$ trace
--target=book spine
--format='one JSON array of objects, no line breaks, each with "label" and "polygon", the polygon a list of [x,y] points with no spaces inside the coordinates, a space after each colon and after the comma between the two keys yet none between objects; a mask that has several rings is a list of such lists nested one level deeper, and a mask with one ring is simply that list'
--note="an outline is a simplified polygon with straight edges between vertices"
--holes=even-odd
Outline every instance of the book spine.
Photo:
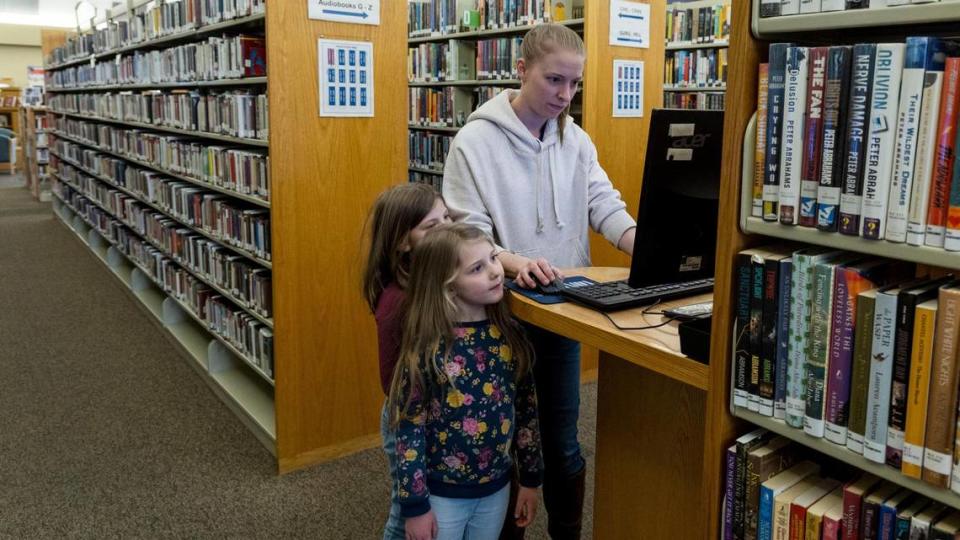
[{"label": "book spine", "polygon": [[944,73],[944,63],[942,60],[934,66],[927,69],[924,74],[924,86],[919,125],[913,186],[912,186],[907,225],[907,243],[911,245],[924,245],[927,216],[938,136],[937,132]]},{"label": "book spine", "polygon": [[804,540],[805,536],[806,508],[795,504],[791,504],[790,515],[790,529],[789,540]]},{"label": "book spine", "polygon": [[727,449],[726,454],[725,483],[724,509],[723,540],[734,540],[733,526],[734,504],[736,476],[736,444]]},{"label": "book spine", "polygon": [[855,274],[854,270],[840,266],[835,270],[834,299],[832,312],[831,331],[828,366],[829,370],[825,372],[825,415],[824,438],[836,444],[846,444],[846,421],[849,393],[850,365],[854,327],[853,318],[856,297],[852,295],[851,286]]},{"label": "book spine", "polygon": [[800,5],[800,0],[781,0],[780,13],[781,16],[788,15],[794,15],[799,13]]},{"label": "book spine", "polygon": [[947,219],[944,243],[944,248],[948,251],[960,251],[960,165],[957,164],[956,149],[960,147],[960,129],[957,129],[954,141],[954,155],[952,176],[949,199],[949,206],[947,214]]},{"label": "book spine", "polygon": [[898,469],[901,468],[904,432],[906,425],[907,400],[909,384],[909,369],[912,350],[912,335],[916,314],[916,308],[917,296],[910,294],[899,294],[895,327],[895,339],[893,363],[893,372],[890,395],[890,408],[888,426],[886,460],[887,464]]},{"label": "book spine", "polygon": [[767,139],[763,199],[763,219],[767,221],[777,221],[779,217],[780,159],[785,76],[786,64],[786,53],[789,43],[775,43],[770,45],[769,54]]},{"label": "book spine", "polygon": [[905,59],[902,79],[897,134],[897,143],[894,158],[894,171],[890,188],[885,239],[894,242],[906,242],[907,223],[917,152],[917,145],[924,87],[925,72],[928,67],[934,67],[934,50],[942,50],[942,44],[937,38],[921,37],[907,37]]},{"label": "book spine", "polygon": [[910,532],[911,519],[909,516],[905,517],[899,517],[898,515],[894,536],[894,540],[909,540]]},{"label": "book spine", "polygon": [[822,521],[822,525],[823,531],[822,530],[821,540],[839,540],[840,538],[841,522],[838,520],[825,515]]},{"label": "book spine", "polygon": [[769,64],[764,63],[759,65],[758,88],[758,103],[756,129],[756,141],[754,159],[754,177],[751,213],[752,217],[763,217],[763,193],[767,134],[768,98]]},{"label": "book spine", "polygon": [[818,47],[807,50],[809,55],[807,104],[804,130],[801,175],[801,191],[799,225],[809,227],[815,227],[817,220],[817,197],[821,157],[823,129],[823,105],[826,77],[827,58],[829,49],[825,47]]},{"label": "book spine", "polygon": [[761,485],[760,490],[759,512],[757,534],[757,540],[772,540],[772,533],[774,493],[769,487]]},{"label": "book spine", "polygon": [[864,436],[864,457],[878,463],[885,463],[887,432],[892,371],[892,359],[894,354],[897,296],[893,294],[878,293],[875,302],[875,313],[872,340],[872,350],[867,410],[867,419]]},{"label": "book spine", "polygon": [[952,175],[956,157],[955,143],[960,103],[960,57],[948,57],[945,63],[943,88],[939,114],[939,124],[934,161],[933,176],[930,192],[930,199],[927,214],[927,223],[924,243],[932,247],[943,248]]},{"label": "book spine", "polygon": [[775,374],[778,345],[777,332],[778,313],[781,307],[778,297],[779,285],[779,261],[774,258],[768,258],[765,264],[764,275],[761,357],[759,388],[759,397],[760,401],[759,414],[773,417],[774,411]]},{"label": "book spine", "polygon": [[905,48],[904,44],[878,44],[877,49],[871,98],[870,121],[866,151],[865,175],[862,208],[862,237],[869,239],[883,239],[891,179],[893,172],[893,161],[899,105],[901,80]]},{"label": "book spine", "polygon": [[804,14],[807,13],[817,13],[821,11],[821,0],[800,0],[800,13]]},{"label": "book spine", "polygon": [[846,132],[846,147],[845,166],[840,204],[839,230],[842,234],[859,236],[864,176],[864,161],[866,150],[865,144],[869,119],[870,94],[877,46],[873,44],[859,44],[853,47],[851,85]]},{"label": "book spine", "polygon": [[796,225],[799,220],[799,204],[802,178],[804,113],[806,109],[806,98],[808,49],[804,47],[789,47],[787,51],[781,161],[781,183],[779,192],[780,222],[789,225]]},{"label": "book spine", "polygon": [[922,478],[928,483],[943,488],[948,487],[951,473],[956,423],[955,418],[959,379],[957,361],[957,337],[960,330],[960,289],[952,288],[942,288],[939,293],[938,317],[936,324],[933,364],[931,368],[931,380],[927,413]]},{"label": "book spine", "polygon": [[822,514],[813,513],[808,511],[806,515],[805,534],[805,540],[820,540],[822,535]]},{"label": "book spine", "polygon": [[764,257],[755,254],[752,258],[753,270],[753,279],[751,291],[750,347],[751,351],[748,385],[748,410],[759,413],[760,405],[760,395],[759,391],[761,358],[762,354],[762,332],[764,288]]},{"label": "book spine", "polygon": [[867,538],[874,539],[878,538],[879,534],[879,516],[881,504],[875,503],[876,502],[865,501],[863,505],[863,515],[862,524],[863,534],[862,538],[867,539]]},{"label": "book spine", "polygon": [[879,531],[878,538],[889,540],[893,540],[895,533],[896,515],[897,511],[896,508],[884,505],[879,506],[879,512],[878,527]]},{"label": "book spine", "polygon": [[928,402],[934,341],[933,336],[936,318],[937,306],[935,301],[924,303],[917,307],[913,335],[913,350],[911,358],[908,397],[901,470],[902,474],[915,478],[921,478],[923,462],[927,408]]},{"label": "book spine", "polygon": [[813,301],[814,307],[812,311],[810,337],[810,352],[806,362],[805,376],[806,384],[804,431],[811,436],[824,437],[824,388],[828,357],[833,316],[833,302],[834,266],[827,264],[819,264],[814,267],[813,277],[814,283]]},{"label": "book spine", "polygon": [[859,535],[862,500],[862,494],[852,491],[848,486],[843,489],[842,501],[843,507],[842,530],[844,540],[859,540]]},{"label": "book spine", "polygon": [[812,291],[810,276],[810,263],[811,257],[801,252],[794,253],[791,280],[791,300],[789,304],[791,312],[789,324],[788,355],[786,382],[786,409],[785,420],[788,425],[797,428],[802,428],[805,405],[805,361],[807,354],[808,335],[810,315],[810,299]]},{"label": "book spine", "polygon": [[774,383],[774,417],[778,419],[785,419],[786,409],[786,393],[788,362],[788,347],[791,310],[791,295],[793,258],[786,258],[780,261],[777,322],[777,344]]},{"label": "book spine", "polygon": [[844,143],[843,131],[846,121],[846,106],[848,102],[851,47],[846,46],[836,46],[829,49],[824,97],[823,144],[817,200],[817,228],[826,231],[836,231],[838,223],[838,210],[843,174],[842,160]]},{"label": "book spine", "polygon": [[763,472],[761,458],[748,454],[746,477],[744,532],[743,538],[746,540],[756,540],[761,504],[761,483],[766,480],[761,477]]},{"label": "book spine", "polygon": [[753,282],[753,264],[750,255],[741,253],[738,257],[737,275],[738,279],[737,314],[737,329],[734,374],[734,405],[738,407],[747,407],[749,392],[749,367],[751,363],[751,347],[750,343],[751,331],[751,302]]},{"label": "book spine", "polygon": [[873,322],[875,314],[875,297],[861,294],[857,300],[853,361],[851,383],[850,408],[846,446],[850,450],[859,454],[863,454],[863,447],[867,413],[867,402],[869,386]]}]

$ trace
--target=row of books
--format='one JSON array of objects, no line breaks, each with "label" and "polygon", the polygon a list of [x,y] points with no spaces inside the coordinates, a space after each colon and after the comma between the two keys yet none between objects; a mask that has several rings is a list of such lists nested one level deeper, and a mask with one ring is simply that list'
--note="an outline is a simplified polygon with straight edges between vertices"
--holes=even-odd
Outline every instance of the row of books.
[{"label": "row of books", "polygon": [[731,3],[719,4],[712,6],[684,9],[677,7],[667,10],[666,17],[666,30],[665,34],[667,43],[710,43],[716,41],[725,41],[729,39],[732,8]]},{"label": "row of books", "polygon": [[726,84],[728,68],[728,49],[708,49],[667,51],[664,68],[664,84],[671,85],[693,87],[705,87],[722,86]]},{"label": "row of books", "polygon": [[408,122],[414,125],[436,127],[460,127],[466,122],[466,118],[475,108],[473,104],[477,101],[475,94],[468,89],[460,87],[445,87],[441,88],[419,87],[410,87],[409,92],[409,109]]},{"label": "row of books", "polygon": [[408,32],[410,37],[418,37],[449,34],[464,31],[471,31],[481,29],[497,29],[531,25],[551,20],[551,0],[426,0],[408,3]]},{"label": "row of books", "polygon": [[901,473],[960,493],[960,454],[956,440],[958,383],[960,376],[956,335],[960,328],[960,284],[949,277],[914,279],[914,265],[823,248],[774,247],[745,250],[738,255],[736,272],[738,283],[736,351],[734,358],[734,405],[775,418],[814,437],[821,437],[873,461],[899,469]]},{"label": "row of books", "polygon": [[924,4],[937,2],[941,0],[760,0],[760,16],[766,18],[801,14],[863,9],[878,9],[916,4]]},{"label": "row of books", "polygon": [[15,94],[8,94],[0,96],[0,107],[7,108],[14,108],[19,106],[19,97]]},{"label": "row of books", "polygon": [[195,185],[167,177],[157,172],[131,166],[126,161],[91,150],[81,150],[78,160],[63,156],[69,163],[54,156],[54,167],[60,171],[60,175],[69,179],[76,175],[74,168],[129,192],[143,201],[185,224],[223,243],[240,249],[266,261],[271,260],[270,221],[269,212],[265,209],[248,205],[217,192],[209,191]]},{"label": "row of books", "polygon": [[209,284],[228,292],[237,305],[263,317],[270,317],[272,312],[271,272],[213,241],[182,225],[170,217],[147,206],[140,201],[100,180],[82,173],[77,173],[73,179],[58,175],[60,180],[67,183],[163,252],[169,258]]},{"label": "row of books", "polygon": [[476,71],[477,79],[482,80],[509,79],[516,79],[518,75],[516,69],[516,65],[521,55],[522,37],[508,37],[477,41]]},{"label": "row of books", "polygon": [[263,140],[268,139],[268,96],[264,93],[247,90],[218,91],[214,90],[187,90],[167,92],[154,90],[142,92],[55,94],[49,100],[49,109],[59,113],[81,114],[94,118],[143,123],[200,132]]},{"label": "row of books", "polygon": [[136,85],[166,83],[206,81],[266,76],[266,51],[264,37],[247,35],[225,36],[219,37],[210,37],[203,41],[150,51],[135,51],[131,54],[121,54],[112,59],[45,72],[46,88],[53,90],[110,85]]},{"label": "row of books", "polygon": [[88,57],[93,54],[106,53],[161,37],[192,31],[205,26],[265,12],[265,0],[182,0],[175,2],[148,2],[110,20],[101,28],[68,39],[64,46],[54,49],[48,59],[48,63],[57,64]]},{"label": "row of books", "polygon": [[410,167],[433,170],[442,173],[446,157],[453,139],[452,136],[419,131],[410,131],[408,135],[409,147],[409,157]]},{"label": "row of books", "polygon": [[905,43],[858,44],[854,46],[804,47],[786,43],[771,44],[769,65],[761,64],[752,215],[768,220],[886,241],[960,251],[960,167],[955,166],[960,102],[960,58],[954,57],[955,45],[934,37],[908,37]]},{"label": "row of books", "polygon": [[416,171],[409,171],[408,177],[408,181],[412,183],[423,183],[431,186],[438,192],[442,192],[442,181],[443,177],[442,174],[429,174]]},{"label": "row of books", "polygon": [[520,56],[521,36],[473,41],[455,40],[439,43],[422,43],[408,49],[408,81],[415,82],[460,81],[499,79],[515,79],[517,75],[515,65]]},{"label": "row of books", "polygon": [[179,301],[194,315],[205,322],[207,327],[225,339],[272,379],[273,375],[273,333],[268,327],[174,262],[164,253],[67,184],[54,180],[52,190],[76,212],[83,216],[106,239],[150,277],[168,294]]},{"label": "row of books", "polygon": [[909,539],[953,540],[960,537],[960,511],[871,474],[852,471],[847,467],[819,457],[803,447],[765,429],[757,429],[736,439],[735,443],[726,449],[722,539],[727,540],[740,539],[761,540],[850,540]]},{"label": "row of books", "polygon": [[[56,131],[85,144],[162,172],[184,176],[193,180],[266,201],[270,199],[269,157],[264,151],[219,145],[209,145],[183,136],[167,135],[62,117],[55,120]],[[56,148],[61,152],[79,152],[68,140],[59,140]]]},{"label": "row of books", "polygon": [[725,107],[725,94],[716,92],[670,92],[668,91],[663,93],[664,99],[664,108],[704,110],[723,110]]}]

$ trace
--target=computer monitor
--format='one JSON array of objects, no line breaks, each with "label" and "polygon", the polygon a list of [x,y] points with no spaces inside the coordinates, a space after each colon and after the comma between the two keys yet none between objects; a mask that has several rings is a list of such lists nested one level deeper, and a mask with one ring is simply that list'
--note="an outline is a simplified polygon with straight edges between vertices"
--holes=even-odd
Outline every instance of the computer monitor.
[{"label": "computer monitor", "polygon": [[653,109],[651,119],[637,219],[638,227],[636,232],[629,283],[632,288],[710,278],[714,276],[721,160],[723,137],[723,111]]}]

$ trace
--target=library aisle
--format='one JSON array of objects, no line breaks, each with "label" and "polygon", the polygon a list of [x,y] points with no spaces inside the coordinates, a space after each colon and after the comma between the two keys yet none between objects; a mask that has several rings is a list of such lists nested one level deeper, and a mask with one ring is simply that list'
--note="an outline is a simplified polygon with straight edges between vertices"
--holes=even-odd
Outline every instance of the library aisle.
[{"label": "library aisle", "polygon": [[[388,510],[389,482],[384,454],[377,448],[279,477],[272,457],[238,418],[214,395],[116,279],[55,218],[47,203],[37,203],[13,177],[0,176],[0,364],[0,470],[0,537],[121,537],[372,538],[378,538]],[[593,466],[596,384],[583,386],[581,432],[590,473]],[[528,538],[545,538],[545,521],[541,512]],[[588,495],[586,516],[592,515],[592,498]],[[593,525],[587,521],[584,538],[588,538]],[[593,493],[591,473],[587,493]]]}]

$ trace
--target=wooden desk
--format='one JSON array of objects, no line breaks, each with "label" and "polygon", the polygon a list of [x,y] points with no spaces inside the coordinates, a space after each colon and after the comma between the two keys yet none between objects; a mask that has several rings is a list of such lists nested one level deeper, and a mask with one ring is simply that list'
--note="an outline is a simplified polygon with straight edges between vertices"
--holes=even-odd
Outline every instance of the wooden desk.
[{"label": "wooden desk", "polygon": [[[709,530],[707,504],[709,497],[704,497],[706,414],[710,367],[680,355],[676,321],[654,330],[619,331],[601,313],[570,303],[543,305],[516,294],[511,294],[510,307],[518,318],[600,349],[598,386],[594,539],[669,539],[705,538]],[[623,279],[629,274],[626,268],[585,268],[566,271],[566,275],[583,275],[599,281]],[[662,322],[662,315],[642,315],[642,308],[610,314],[622,326],[637,326]],[[710,300],[713,295],[705,294],[662,304],[666,307]]]}]

